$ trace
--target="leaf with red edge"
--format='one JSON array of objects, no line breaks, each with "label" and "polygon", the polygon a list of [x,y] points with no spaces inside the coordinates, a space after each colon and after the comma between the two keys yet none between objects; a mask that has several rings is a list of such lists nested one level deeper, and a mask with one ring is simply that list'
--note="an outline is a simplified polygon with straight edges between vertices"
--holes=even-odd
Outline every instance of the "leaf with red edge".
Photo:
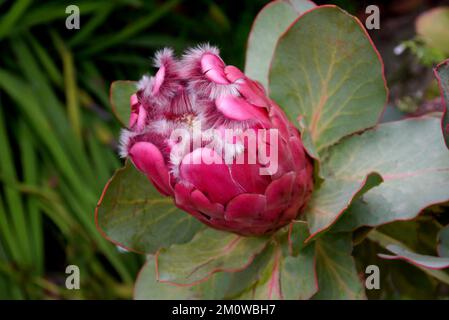
[{"label": "leaf with red edge", "polygon": [[432,256],[419,254],[410,251],[395,244],[385,246],[387,247],[385,248],[395,254],[394,255],[378,254],[378,256],[384,259],[393,260],[403,260],[417,266],[429,269],[436,270],[442,269],[449,268],[449,258]]},{"label": "leaf with red edge", "polygon": [[110,101],[112,110],[115,116],[124,127],[127,127],[129,121],[131,108],[130,105],[130,98],[137,90],[136,81],[119,80],[112,83],[110,89]]},{"label": "leaf with red edge", "polygon": [[149,300],[158,299],[211,299],[215,300],[220,299],[232,299],[238,296],[253,286],[260,278],[260,274],[270,260],[271,254],[271,250],[264,250],[261,254],[257,255],[249,267],[239,272],[217,272],[211,275],[206,281],[190,286],[181,286],[157,281],[156,269],[156,265],[154,256],[149,256],[147,262],[140,271],[136,281],[134,293],[134,299],[145,299]]},{"label": "leaf with red edge", "polygon": [[256,285],[252,290],[252,299],[261,300],[278,300],[283,298],[281,290],[281,270],[282,252],[280,246],[276,245],[273,250],[272,257],[270,261],[265,268],[261,274],[261,278]]},{"label": "leaf with red edge", "polygon": [[169,284],[158,282],[156,278],[156,273],[155,260],[154,256],[148,256],[147,261],[140,271],[135,283],[134,292],[134,300],[186,300],[199,299],[201,298],[200,294],[196,292],[190,287],[186,287],[174,286]]},{"label": "leaf with red edge", "polygon": [[290,299],[288,300],[297,299],[302,300],[309,299],[318,291],[318,287],[315,264],[315,245],[311,245],[301,249],[296,256],[286,256],[281,263],[280,281],[282,290],[282,295],[283,299]]},{"label": "leaf with red edge", "polygon": [[293,221],[289,226],[287,238],[288,244],[288,251],[289,255],[293,256],[297,256],[303,249],[306,245],[306,240],[310,235],[307,222],[303,221]]},{"label": "leaf with red edge", "polygon": [[324,299],[328,300],[341,299],[348,299],[353,300],[366,298],[363,284],[357,272],[352,254],[352,238],[351,234],[339,233],[341,234],[327,234],[317,240],[315,245],[317,264],[317,273],[319,290],[313,299]]},{"label": "leaf with red edge", "polygon": [[271,96],[284,110],[292,121],[297,123],[299,115],[305,127],[302,131],[304,143],[310,154],[317,158],[323,150],[339,141],[343,137],[376,125],[381,115],[387,100],[387,89],[380,56],[360,21],[338,7],[327,5],[314,8],[299,17],[280,38],[276,47],[269,75]]},{"label": "leaf with red edge", "polygon": [[371,189],[352,204],[333,228],[334,231],[350,231],[361,226],[375,226],[399,220],[406,220],[415,218],[424,208],[449,201],[449,157],[441,135],[439,118],[424,117],[383,124],[372,130],[348,138],[330,149],[326,163],[322,166],[331,169],[334,176],[357,175],[362,175],[374,170],[381,175],[384,181],[378,186]]},{"label": "leaf with red edge", "polygon": [[[318,289],[315,270],[315,260],[314,245],[304,246],[302,240],[300,244],[292,246],[289,240],[296,240],[300,237],[290,237],[299,230],[307,232],[307,227],[303,228],[301,222],[284,234],[281,230],[276,241],[271,243],[263,253],[269,258],[268,262],[265,261],[264,267],[258,271],[259,275],[258,280],[255,285],[237,297],[240,299],[283,299],[289,300],[304,299],[309,299],[316,293]],[[291,255],[293,246],[295,255]]]},{"label": "leaf with red edge", "polygon": [[355,200],[372,188],[380,184],[383,180],[381,176],[375,172],[358,174],[357,172],[347,172],[346,174],[334,175],[333,169],[323,162],[322,169],[322,174],[325,179],[319,188],[313,192],[312,197],[305,211],[305,215],[309,224],[309,231],[311,235],[305,241],[310,240],[331,227],[349,206]]},{"label": "leaf with red edge", "polygon": [[449,96],[449,59],[440,64],[434,69],[434,73],[438,81],[442,98],[442,103],[444,107],[444,111],[441,123],[444,138],[447,148],[449,148],[449,114],[448,110]]},{"label": "leaf with red edge", "polygon": [[136,170],[132,164],[128,163],[125,167],[117,170],[105,187],[96,209],[96,224],[101,233],[110,241],[129,250],[141,253],[154,253],[162,247],[168,247],[173,244],[188,242],[197,232],[204,227],[201,223],[191,216],[174,206],[172,199],[161,195],[144,175]]},{"label": "leaf with red edge", "polygon": [[204,281],[214,273],[219,271],[230,272],[235,272],[243,270],[251,264],[256,255],[264,249],[267,244],[268,238],[264,237],[244,237],[231,233],[219,231],[210,228],[199,231],[189,243],[174,245],[167,249],[160,250],[157,255],[157,271],[159,281],[172,283],[180,285],[190,285]]},{"label": "leaf with red edge", "polygon": [[308,0],[278,0],[267,3],[257,15],[253,23],[248,39],[245,63],[245,73],[248,77],[258,81],[268,90],[268,76],[270,64],[273,57],[275,47],[279,38],[287,29],[290,24],[301,14],[315,6],[313,2]]},{"label": "leaf with red edge", "polygon": [[253,287],[260,279],[263,271],[271,259],[272,252],[271,247],[273,246],[269,246],[256,256],[250,266],[241,271],[235,272],[219,272],[215,273],[206,281],[194,286],[194,290],[201,294],[202,299],[231,299],[238,298],[243,293]]}]

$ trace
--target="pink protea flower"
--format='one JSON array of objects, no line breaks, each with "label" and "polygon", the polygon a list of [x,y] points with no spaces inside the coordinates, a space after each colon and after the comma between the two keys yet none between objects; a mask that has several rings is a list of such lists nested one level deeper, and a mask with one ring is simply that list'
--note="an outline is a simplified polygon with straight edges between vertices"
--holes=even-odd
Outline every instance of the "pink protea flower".
[{"label": "pink protea flower", "polygon": [[170,49],[165,49],[156,54],[155,64],[159,69],[154,77],[144,76],[138,84],[137,91],[131,98],[131,114],[128,129],[123,131],[121,137],[121,154],[130,157],[137,169],[144,173],[162,194],[173,197],[176,205],[209,226],[245,235],[260,235],[272,232],[292,221],[305,206],[310,195],[313,185],[311,160],[305,151],[298,132],[277,105],[267,97],[262,86],[246,77],[239,69],[233,66],[226,66],[219,56],[218,49],[207,45],[188,50],[179,61]]}]

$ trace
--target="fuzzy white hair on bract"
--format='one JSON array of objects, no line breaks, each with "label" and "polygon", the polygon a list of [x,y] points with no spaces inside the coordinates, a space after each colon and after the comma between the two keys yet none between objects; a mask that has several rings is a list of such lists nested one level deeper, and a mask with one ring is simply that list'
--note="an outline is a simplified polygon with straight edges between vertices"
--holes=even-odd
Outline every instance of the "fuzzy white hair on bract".
[{"label": "fuzzy white hair on bract", "polygon": [[142,93],[146,103],[157,108],[163,109],[176,94],[179,87],[178,84],[180,77],[180,69],[178,60],[174,56],[173,48],[165,48],[164,49],[157,51],[153,59],[153,65],[157,68],[164,68],[164,76],[162,84],[157,92],[154,92],[154,88],[156,80],[155,76],[144,75],[138,83],[137,86]]},{"label": "fuzzy white hair on bract", "polygon": [[219,84],[211,82],[205,85],[204,90],[209,92],[209,98],[211,99],[215,99],[226,96],[230,95],[235,96],[240,96],[240,94],[238,90],[238,84],[236,83],[224,84]]},{"label": "fuzzy white hair on bract", "polygon": [[176,59],[175,61],[174,53],[173,49],[167,47],[157,51],[153,59],[153,66],[157,68],[159,68],[164,65],[170,64],[171,63],[175,63]]},{"label": "fuzzy white hair on bract", "polygon": [[204,43],[188,49],[183,53],[181,61],[183,66],[194,66],[201,58],[204,54],[209,53],[217,56],[220,57],[220,51],[217,47],[213,46],[212,46],[208,43]]},{"label": "fuzzy white hair on bract", "polygon": [[141,79],[137,82],[137,88],[138,90],[143,92],[144,96],[147,97],[151,95],[154,81],[152,76],[147,75],[143,75]]},{"label": "fuzzy white hair on bract", "polygon": [[[172,134],[169,138],[171,148],[170,153],[170,171],[175,177],[179,177],[179,166],[186,155],[193,151],[194,148],[200,148],[203,144],[211,139],[213,135],[208,135],[208,130],[203,130],[207,125],[206,120],[201,113],[194,116],[192,120],[189,124],[182,122],[173,122],[170,133]],[[180,143],[178,139],[181,132],[182,134],[182,140]]]},{"label": "fuzzy white hair on bract", "polygon": [[180,72],[183,78],[191,80],[188,86],[190,91],[197,92],[197,94],[206,96],[210,99],[215,99],[227,95],[232,95],[236,96],[239,95],[238,89],[238,85],[233,83],[227,84],[221,84],[215,83],[204,77],[201,68],[201,59],[204,54],[212,54],[220,58],[220,52],[218,48],[207,43],[205,43],[189,49],[184,53],[180,62]]},{"label": "fuzzy white hair on bract", "polygon": [[119,144],[119,154],[121,158],[127,158],[129,154],[129,143],[132,137],[136,136],[136,133],[127,129],[121,129],[120,133]]},{"label": "fuzzy white hair on bract", "polygon": [[164,119],[160,119],[152,122],[148,125],[148,131],[151,131],[163,136],[169,136],[172,131],[176,129],[176,124],[175,122]]}]

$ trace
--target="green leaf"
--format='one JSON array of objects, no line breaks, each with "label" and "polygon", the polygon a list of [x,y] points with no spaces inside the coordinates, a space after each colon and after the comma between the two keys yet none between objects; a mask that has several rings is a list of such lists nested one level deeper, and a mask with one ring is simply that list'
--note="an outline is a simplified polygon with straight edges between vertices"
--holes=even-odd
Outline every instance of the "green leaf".
[{"label": "green leaf", "polygon": [[425,12],[418,17],[416,21],[416,32],[425,43],[429,47],[437,49],[446,55],[449,54],[449,7],[438,7],[431,10]]},{"label": "green leaf", "polygon": [[[384,248],[393,245],[406,251],[411,252],[411,249],[404,244],[397,240],[377,230],[373,230],[368,234],[368,238],[372,241],[375,242],[379,245]],[[442,283],[449,284],[449,275],[445,271],[434,269],[430,269],[417,264],[415,266],[428,275],[442,282]],[[405,269],[400,269],[402,273]]]},{"label": "green leaf", "polygon": [[127,127],[128,125],[130,114],[130,97],[137,91],[136,82],[134,81],[128,81],[118,80],[120,81],[115,81],[111,84],[110,93],[110,99],[112,110],[114,114],[119,121],[123,126]]},{"label": "green leaf", "polygon": [[318,285],[316,281],[315,260],[315,247],[311,245],[306,247],[305,247],[299,252],[297,256],[286,256],[281,265],[280,280],[283,299],[293,300],[294,299],[301,299],[299,300],[309,299],[318,291]]},{"label": "green leaf", "polygon": [[343,137],[373,126],[377,123],[386,103],[387,93],[382,63],[379,55],[359,20],[335,6],[321,6],[304,13],[281,37],[276,48],[270,72],[270,92],[273,98],[285,111],[292,121],[297,122],[299,116],[304,123],[303,139],[309,152],[316,158],[325,148],[336,143]]},{"label": "green leaf", "polygon": [[[203,300],[220,300],[225,299],[226,291],[233,273],[223,272],[217,272],[212,275],[205,281],[200,283],[193,286],[186,286],[191,287],[194,292]],[[167,285],[173,285],[172,283]]]},{"label": "green leaf", "polygon": [[351,256],[352,250],[352,239],[351,234],[327,234],[316,240],[316,247],[317,271],[319,291],[314,297],[314,299],[327,299],[331,300],[338,299],[365,299],[365,293],[361,280],[358,276],[353,257]]},{"label": "green leaf", "polygon": [[245,74],[249,77],[260,82],[266,88],[268,88],[268,76],[270,64],[272,59],[277,42],[280,37],[287,29],[290,24],[302,14],[315,6],[311,1],[305,0],[277,0],[268,3],[258,14],[254,21],[248,38],[245,67]]},{"label": "green leaf", "polygon": [[308,230],[308,224],[304,221],[295,221],[290,224],[288,232],[288,239],[287,237],[288,245],[288,251],[289,255],[293,256],[297,256],[303,249],[306,245],[305,243],[307,238],[309,238],[310,234]]},{"label": "green leaf", "polygon": [[134,292],[134,300],[183,300],[198,299],[199,297],[192,287],[183,287],[159,282],[156,278],[156,265],[154,256],[148,256],[147,261],[140,271],[135,283]]},{"label": "green leaf", "polygon": [[321,184],[320,188],[313,193],[310,201],[305,211],[305,215],[309,224],[309,230],[311,234],[306,241],[308,241],[320,233],[331,227],[349,206],[356,199],[373,187],[378,185],[383,181],[381,176],[377,172],[367,173],[357,174],[357,172],[348,172],[333,177],[332,168],[325,167],[325,162],[322,167],[323,175],[326,180]]},{"label": "green leaf", "polygon": [[272,251],[271,259],[264,269],[262,270],[260,279],[252,290],[251,299],[258,300],[277,300],[282,299],[281,284],[281,270],[282,252],[279,246],[277,244]]},{"label": "green leaf", "polygon": [[434,69],[434,73],[438,81],[441,93],[442,99],[442,103],[444,107],[444,111],[441,124],[444,138],[447,148],[449,148],[449,115],[448,111],[449,95],[449,59],[440,64]]},{"label": "green leaf", "polygon": [[217,271],[236,272],[244,269],[251,264],[255,256],[261,252],[266,246],[268,239],[264,237],[244,237],[231,233],[223,232],[208,228],[197,233],[193,239],[188,243],[178,245],[174,245],[167,249],[162,249],[157,256],[158,266],[158,280],[165,282],[169,282],[179,284],[192,284],[203,281]]},{"label": "green leaf", "polygon": [[163,196],[158,192],[147,178],[128,163],[125,167],[118,170],[105,187],[96,211],[96,223],[101,233],[109,240],[131,250],[146,253],[154,253],[162,247],[168,247],[173,244],[186,242],[192,239],[196,232],[201,229],[203,225],[193,217],[174,206],[171,198]]},{"label": "green leaf", "polygon": [[390,251],[396,255],[378,254],[378,256],[385,259],[394,260],[404,260],[414,265],[425,268],[436,270],[442,269],[449,268],[449,258],[445,258],[426,255],[418,254],[405,249],[397,245],[392,244],[386,246],[386,249]]},{"label": "green leaf", "polygon": [[398,220],[413,219],[425,208],[431,205],[447,202],[449,198],[449,158],[440,131],[440,121],[435,118],[424,117],[384,124],[362,134],[350,137],[331,149],[325,165],[336,176],[363,176],[368,172],[377,171],[382,177],[384,182],[366,193],[359,200],[355,201],[333,228],[337,231],[352,230],[361,226],[374,226]]},{"label": "green leaf", "polygon": [[449,225],[447,225],[447,226],[440,230],[439,234],[438,235],[438,252],[439,256],[444,257],[448,257],[449,259]]},{"label": "green leaf", "polygon": [[269,246],[256,256],[250,266],[239,272],[219,272],[215,273],[206,281],[199,284],[194,287],[201,295],[201,299],[232,299],[237,297],[254,286],[256,282],[260,279],[261,275],[267,264],[271,261],[272,251],[272,246]]},{"label": "green leaf", "polygon": [[318,289],[315,270],[315,249],[314,245],[304,245],[304,239],[308,235],[307,226],[304,222],[294,222],[286,232],[279,230],[276,242],[270,244],[264,252],[260,256],[264,255],[263,266],[258,268],[258,279],[254,286],[237,298],[242,299],[285,299],[289,300],[298,299],[308,299],[314,295]]}]

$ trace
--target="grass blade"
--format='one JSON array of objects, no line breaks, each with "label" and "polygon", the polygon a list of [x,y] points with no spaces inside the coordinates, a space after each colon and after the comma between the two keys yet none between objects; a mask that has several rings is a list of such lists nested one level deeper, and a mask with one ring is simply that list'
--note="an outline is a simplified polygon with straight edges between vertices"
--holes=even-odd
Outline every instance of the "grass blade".
[{"label": "grass blade", "polygon": [[78,91],[76,81],[75,67],[72,54],[66,46],[62,40],[56,33],[52,33],[52,37],[55,45],[61,57],[63,64],[63,72],[66,98],[68,114],[69,120],[74,131],[76,135],[80,142],[82,141],[81,132],[82,131],[81,124],[80,110],[78,98]]},{"label": "grass blade", "polygon": [[180,0],[169,0],[162,5],[149,15],[145,16],[130,24],[123,29],[117,33],[112,34],[108,36],[104,36],[102,40],[98,40],[81,53],[85,55],[90,55],[104,50],[113,46],[117,45],[133,36],[156,22],[166,14],[177,5],[180,3]]},{"label": "grass blade", "polygon": [[1,18],[0,23],[0,39],[1,39],[8,35],[11,29],[12,28],[16,26],[16,23],[29,6],[31,4],[31,0],[19,0],[14,3],[11,8],[6,15]]}]

